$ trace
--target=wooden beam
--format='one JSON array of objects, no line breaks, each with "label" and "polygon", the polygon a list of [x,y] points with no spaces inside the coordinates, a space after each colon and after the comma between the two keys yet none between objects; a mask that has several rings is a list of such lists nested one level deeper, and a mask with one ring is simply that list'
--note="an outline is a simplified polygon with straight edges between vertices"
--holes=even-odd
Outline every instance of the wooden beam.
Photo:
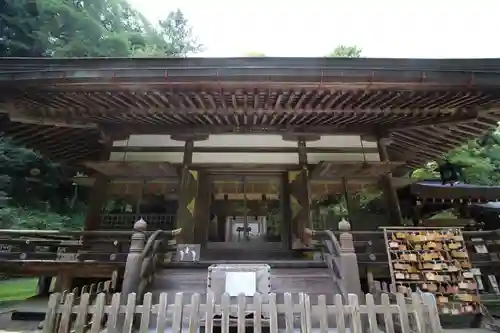
[{"label": "wooden beam", "polygon": [[[265,125],[259,126],[249,125],[245,126],[227,125],[174,125],[142,125],[138,124],[131,127],[126,124],[121,124],[113,129],[106,127],[107,130],[124,132],[129,135],[133,134],[166,135],[174,135],[188,131],[190,131],[195,135],[226,134],[281,134],[286,133],[300,135],[332,135],[349,134],[356,135],[369,134],[378,132],[378,125],[369,123],[363,124],[356,124],[356,120],[353,120],[353,125],[348,125],[340,124],[334,125],[312,126],[288,125]],[[427,127],[442,123],[454,122],[450,119],[438,119],[423,121],[418,124],[410,124],[408,125],[395,123],[392,127],[385,128],[387,132],[396,131],[402,132],[407,127],[410,129]],[[455,120],[455,122],[464,121],[470,121],[474,118],[465,118],[461,120]]]},{"label": "wooden beam", "polygon": [[[390,221],[389,221],[391,225],[403,225],[403,221],[400,208],[399,201],[396,190],[392,182],[392,173],[388,173],[381,176],[381,181],[383,188],[384,195],[387,201],[387,206],[390,216]],[[386,143],[381,137],[377,141],[377,146],[379,150],[380,158],[381,162],[389,162],[390,160],[389,155],[387,149]]]},{"label": "wooden beam", "polygon": [[292,171],[288,173],[288,178],[290,193],[290,203],[292,212],[291,219],[293,236],[294,236],[304,244],[307,241],[304,232],[306,228],[311,229],[311,199],[308,164],[306,150],[306,142],[300,139],[297,143],[299,151],[299,165],[300,169],[296,171]]},{"label": "wooden beam", "polygon": [[314,135],[312,134],[324,135],[347,134],[352,134],[357,135],[365,133],[370,133],[374,131],[374,125],[354,125],[350,126],[342,125],[320,126],[300,126],[286,125],[262,126],[246,125],[242,126],[234,125],[174,125],[141,125],[127,126],[127,124],[121,124],[114,128],[110,128],[111,131],[122,131],[131,134],[143,134],[156,135],[165,134],[174,135],[188,131],[196,135],[225,134],[281,134],[286,133],[291,134]]},{"label": "wooden beam", "polygon": [[190,169],[192,162],[192,151],[194,142],[191,140],[186,141],[181,174],[181,180],[179,188],[179,193],[178,208],[176,216],[177,220],[177,228],[182,228],[181,238],[184,243],[193,243],[195,235],[194,233],[195,225],[195,212],[196,200],[198,193],[199,183],[198,171],[194,171]]},{"label": "wooden beam", "polygon": [[[193,147],[193,153],[298,153],[298,147],[226,147]],[[379,152],[376,147],[363,148],[359,147],[307,147],[305,152],[310,153],[341,154],[375,154]],[[117,146],[112,148],[112,152],[128,152],[151,153],[179,153],[184,151],[184,147],[164,146],[128,146],[124,147]]]}]

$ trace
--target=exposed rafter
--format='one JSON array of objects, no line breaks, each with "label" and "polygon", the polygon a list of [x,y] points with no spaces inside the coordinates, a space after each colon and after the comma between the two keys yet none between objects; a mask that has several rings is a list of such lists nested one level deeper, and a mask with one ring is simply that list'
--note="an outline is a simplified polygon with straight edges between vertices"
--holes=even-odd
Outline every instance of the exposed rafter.
[{"label": "exposed rafter", "polygon": [[20,142],[36,148],[53,158],[73,163],[94,159],[101,148],[100,138],[103,134],[122,139],[130,134],[193,134],[236,133],[346,134],[374,135],[380,133],[391,134],[393,139],[388,151],[393,160],[406,161],[411,167],[435,158],[472,137],[481,135],[495,126],[500,117],[500,75],[496,69],[500,67],[500,60],[449,60],[375,59],[287,59],[266,58],[256,59],[0,59],[0,129]]}]

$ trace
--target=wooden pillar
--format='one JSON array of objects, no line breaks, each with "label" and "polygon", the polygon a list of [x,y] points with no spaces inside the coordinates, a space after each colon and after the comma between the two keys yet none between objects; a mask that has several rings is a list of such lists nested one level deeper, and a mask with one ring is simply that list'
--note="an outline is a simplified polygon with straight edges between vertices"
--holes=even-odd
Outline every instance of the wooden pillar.
[{"label": "wooden pillar", "polygon": [[50,288],[52,280],[52,277],[51,277],[42,276],[38,278],[36,293],[37,296],[48,296],[50,293]]},{"label": "wooden pillar", "polygon": [[217,213],[221,215],[217,215],[217,237],[219,242],[225,242],[226,240],[226,220],[227,218],[225,214],[223,215],[219,213]]},{"label": "wooden pillar", "polygon": [[291,249],[291,218],[290,195],[291,195],[288,174],[286,171],[282,176],[281,189],[280,199],[282,219],[281,220],[281,237],[282,247],[285,249]]},{"label": "wooden pillar", "polygon": [[295,240],[299,240],[305,244],[304,231],[305,228],[311,228],[311,209],[309,187],[309,174],[307,164],[306,144],[305,140],[299,139],[298,144],[299,164],[300,170],[288,172],[288,181],[290,188],[290,202],[291,210],[292,234]]},{"label": "wooden pillar", "polygon": [[[96,174],[95,181],[93,187],[90,194],[87,213],[85,221],[84,230],[95,230],[99,228],[101,224],[101,216],[103,207],[106,202],[107,198],[107,192],[109,181],[108,176],[101,174]],[[101,150],[99,158],[100,161],[108,161],[110,155],[111,149],[113,142],[111,139],[107,139],[104,143]]]},{"label": "wooden pillar", "polygon": [[61,293],[65,291],[69,292],[72,290],[73,280],[73,275],[72,275],[66,271],[62,271],[64,272],[59,272],[56,278],[55,284],[54,291],[57,292]]},{"label": "wooden pillar", "polygon": [[413,202],[412,213],[412,221],[414,226],[422,226],[420,225],[421,221],[421,216],[422,206],[420,201],[419,200],[415,200],[414,204]]},{"label": "wooden pillar", "polygon": [[[396,226],[403,225],[403,221],[400,208],[399,201],[396,190],[393,185],[392,180],[392,172],[382,176],[381,180],[384,196],[387,202],[387,206],[389,214],[390,221],[390,225]],[[379,138],[377,140],[377,145],[381,162],[389,162],[390,160],[388,154],[386,145],[383,139]]]},{"label": "wooden pillar", "polygon": [[199,244],[205,245],[208,235],[208,229],[210,225],[211,199],[211,187],[210,178],[207,174],[203,172],[199,172],[198,187],[198,192],[196,197],[195,216],[195,220],[194,243]]},{"label": "wooden pillar", "polygon": [[179,192],[177,216],[177,228],[183,228],[180,236],[181,240],[181,243],[192,243],[194,240],[195,218],[195,208],[196,198],[198,191],[198,172],[190,169],[192,161],[194,142],[193,140],[186,140],[185,142],[182,168],[181,173],[181,179],[179,188]]}]

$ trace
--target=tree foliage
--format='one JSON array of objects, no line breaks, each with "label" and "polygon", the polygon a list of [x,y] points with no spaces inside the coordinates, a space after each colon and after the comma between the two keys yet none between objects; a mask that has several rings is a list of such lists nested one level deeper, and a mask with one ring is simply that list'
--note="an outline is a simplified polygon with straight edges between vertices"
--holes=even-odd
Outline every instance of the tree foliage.
[{"label": "tree foliage", "polygon": [[[54,163],[31,150],[17,146],[7,139],[0,139],[0,197],[9,197],[8,203],[0,202],[0,228],[23,228],[30,226],[35,229],[43,229],[48,226],[59,229],[63,227],[74,227],[84,211],[87,193],[86,189],[78,187],[65,177],[62,167],[58,164]],[[52,226],[49,221],[53,221]]]},{"label": "tree foliage", "polygon": [[126,0],[0,0],[0,56],[38,56],[61,57],[121,57],[137,55],[174,56],[183,56],[200,51],[201,46],[193,35],[192,29],[180,9],[171,13],[155,24],[151,23],[129,5]]},{"label": "tree foliage", "polygon": [[342,45],[338,45],[329,55],[328,53],[328,57],[339,57],[356,58],[360,57],[362,52],[362,49],[354,45],[350,46]]},{"label": "tree foliage", "polygon": [[441,160],[437,161],[430,161],[424,166],[412,172],[411,177],[419,179],[439,179],[439,174],[438,170],[440,163],[447,160],[461,168],[463,176],[462,181],[470,184],[489,185],[500,185],[500,127],[495,130],[480,138],[472,140],[461,146],[452,150],[443,156]]},{"label": "tree foliage", "polygon": [[265,53],[257,51],[250,51],[246,53],[245,56],[250,57],[266,57]]}]

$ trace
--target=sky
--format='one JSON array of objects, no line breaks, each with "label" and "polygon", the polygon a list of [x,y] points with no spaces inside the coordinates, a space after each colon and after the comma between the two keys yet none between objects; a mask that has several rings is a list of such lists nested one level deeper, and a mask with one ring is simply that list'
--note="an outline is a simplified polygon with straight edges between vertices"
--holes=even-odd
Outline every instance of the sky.
[{"label": "sky", "polygon": [[500,41],[497,34],[500,30],[500,0],[331,0],[134,0],[129,0],[131,4],[153,22],[165,17],[170,10],[181,9],[193,27],[194,33],[206,49],[199,56],[214,57],[244,56],[248,52],[261,52],[268,56],[303,57],[320,57],[330,53],[338,44],[357,45],[363,49],[362,56],[371,57],[454,58],[485,58],[500,57]]}]

